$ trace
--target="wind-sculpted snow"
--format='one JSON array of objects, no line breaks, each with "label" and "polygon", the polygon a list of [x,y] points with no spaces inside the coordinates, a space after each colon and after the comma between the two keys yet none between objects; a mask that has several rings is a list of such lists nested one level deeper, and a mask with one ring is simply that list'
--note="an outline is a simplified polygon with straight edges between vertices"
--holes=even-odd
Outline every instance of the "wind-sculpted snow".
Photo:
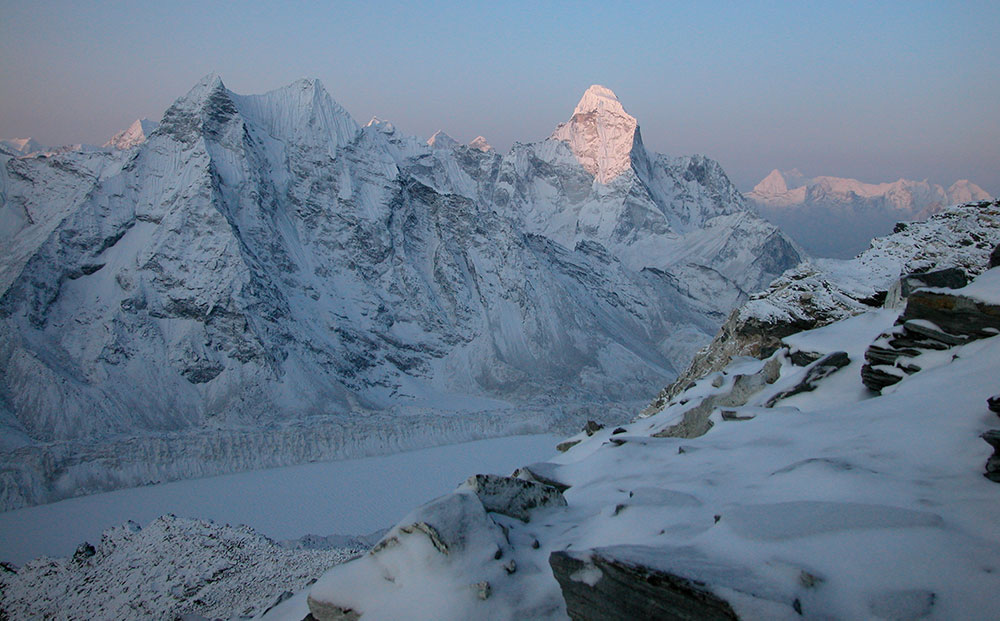
[{"label": "wind-sculpted snow", "polygon": [[[299,429],[314,430],[317,446],[344,441],[334,421],[351,420],[369,429],[348,436],[364,452],[380,445],[364,441],[401,410],[430,412],[438,422],[458,415],[480,422],[518,407],[536,418],[506,425],[486,424],[487,433],[507,433],[522,423],[541,429],[561,409],[571,413],[639,399],[645,390],[668,382],[720,324],[732,305],[800,259],[794,245],[750,212],[717,163],[699,156],[671,158],[645,152],[636,125],[627,148],[604,116],[628,116],[606,88],[595,105],[580,101],[591,120],[502,155],[482,145],[459,145],[440,132],[429,145],[376,119],[362,128],[312,79],[262,95],[238,96],[210,75],[167,110],[157,128],[127,150],[59,153],[45,157],[3,156],[0,281],[0,418],[4,431],[1,507],[9,508],[139,482],[338,456],[338,450],[300,450]],[[174,467],[167,461],[205,443],[224,457]],[[467,438],[468,428],[443,423],[438,443]],[[165,453],[147,448],[162,442],[172,447]],[[259,434],[274,429],[273,441]]]},{"label": "wind-sculpted snow", "polygon": [[[654,609],[661,618],[778,619],[994,619],[998,610],[1000,539],[995,517],[999,505],[997,484],[982,474],[992,448],[979,435],[998,424],[987,408],[1000,358],[1000,336],[958,346],[876,398],[860,383],[865,348],[895,322],[900,309],[874,309],[821,328],[792,335],[768,360],[741,359],[696,382],[660,413],[616,428],[588,429],[570,439],[568,451],[518,471],[523,478],[560,489],[565,502],[529,509],[527,519],[518,518],[497,496],[476,499],[467,485],[412,512],[371,553],[333,568],[298,598],[274,609],[266,619],[338,618],[396,619],[469,619],[645,618]],[[695,410],[703,410],[706,424],[698,434],[669,433]],[[998,275],[987,272],[969,287],[974,296],[996,284]],[[434,547],[432,533],[467,546]]]}]

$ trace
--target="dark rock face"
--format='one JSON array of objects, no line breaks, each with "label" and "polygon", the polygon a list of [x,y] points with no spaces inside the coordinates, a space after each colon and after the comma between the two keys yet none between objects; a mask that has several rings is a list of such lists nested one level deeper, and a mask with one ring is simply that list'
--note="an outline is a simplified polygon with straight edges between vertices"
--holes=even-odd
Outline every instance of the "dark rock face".
[{"label": "dark rock face", "polygon": [[[586,562],[564,552],[553,552],[549,558],[549,563],[562,590],[569,617],[575,621],[605,620],[622,619],[731,620],[739,619],[730,604],[707,589],[704,584],[674,574],[603,556],[595,552],[591,555],[592,570]],[[588,570],[596,572],[593,580],[581,581],[573,578]]]},{"label": "dark rock face", "polygon": [[1000,394],[999,394],[992,397],[988,398],[987,403],[988,407],[991,411],[1000,415]]},{"label": "dark rock face", "polygon": [[815,390],[817,383],[851,362],[847,352],[837,351],[829,354],[820,359],[807,371],[805,376],[798,384],[771,397],[766,403],[766,407],[772,407],[779,401],[797,394]]},{"label": "dark rock face", "polygon": [[892,330],[881,335],[868,349],[865,354],[866,363],[862,369],[862,381],[869,389],[879,392],[886,386],[898,383],[904,376],[920,371],[920,366],[911,360],[927,350],[943,350],[975,340],[1000,334],[1000,307],[959,295],[917,290],[908,297],[906,307]]},{"label": "dark rock face", "polygon": [[951,295],[926,291],[919,291],[911,295],[901,319],[905,321],[913,319],[923,319],[937,324],[943,331],[957,335],[963,335],[975,338],[982,338],[996,334],[1000,327],[1000,307],[957,295]]},{"label": "dark rock face", "polygon": [[992,481],[1000,483],[1000,430],[990,430],[980,436],[994,448],[994,452],[988,460],[986,466],[986,471],[984,475]]},{"label": "dark rock face", "polygon": [[895,308],[900,306],[915,290],[926,287],[932,287],[956,289],[966,286],[969,281],[965,271],[957,267],[950,267],[944,269],[922,272],[911,273],[903,276],[891,286],[884,301],[884,306],[888,308]]},{"label": "dark rock face", "polygon": [[1000,266],[1000,244],[998,244],[993,250],[990,256],[988,265],[990,269],[991,268]]},{"label": "dark rock face", "polygon": [[604,428],[604,425],[596,422],[592,420],[588,420],[583,429],[587,436],[591,436],[598,431]]}]

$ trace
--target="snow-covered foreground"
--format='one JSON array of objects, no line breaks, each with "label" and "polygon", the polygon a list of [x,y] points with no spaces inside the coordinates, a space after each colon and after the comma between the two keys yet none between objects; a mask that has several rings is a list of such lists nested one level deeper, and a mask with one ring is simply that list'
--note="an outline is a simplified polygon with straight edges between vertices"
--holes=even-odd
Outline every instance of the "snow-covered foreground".
[{"label": "snow-covered foreground", "polygon": [[491,439],[417,450],[393,455],[280,468],[168,483],[86,496],[0,514],[0,560],[20,564],[41,555],[68,556],[83,541],[97,542],[104,530],[130,520],[143,525],[165,513],[250,526],[262,534],[277,540],[297,538],[307,534],[366,534],[392,525],[413,507],[448,492],[473,472],[509,474],[516,466],[550,456],[558,439],[550,434]]},{"label": "snow-covered foreground", "polygon": [[[320,619],[347,608],[367,619],[565,618],[573,589],[580,594],[575,606],[610,605],[619,614],[637,599],[642,578],[620,585],[608,562],[679,576],[698,592],[720,597],[742,619],[871,618],[1000,619],[1000,486],[982,476],[991,449],[979,434],[1000,426],[986,400],[999,389],[1000,337],[995,336],[915,358],[921,370],[876,395],[861,386],[860,371],[866,348],[893,324],[899,311],[882,309],[786,338],[788,346],[767,360],[737,359],[725,370],[703,378],[661,412],[617,429],[604,428],[550,462],[528,466],[528,479],[536,477],[565,486],[565,505],[535,503],[528,522],[516,518],[499,492],[466,484],[450,495],[411,512],[366,557],[332,568],[308,593]],[[307,609],[305,592],[274,610],[269,619],[302,619]],[[997,294],[999,268],[981,277],[967,292],[979,298],[984,287]],[[825,356],[805,366],[794,364],[796,350]],[[709,431],[695,438],[699,409],[711,423]],[[811,387],[794,394],[807,376]],[[838,356],[843,365],[820,365]]]}]

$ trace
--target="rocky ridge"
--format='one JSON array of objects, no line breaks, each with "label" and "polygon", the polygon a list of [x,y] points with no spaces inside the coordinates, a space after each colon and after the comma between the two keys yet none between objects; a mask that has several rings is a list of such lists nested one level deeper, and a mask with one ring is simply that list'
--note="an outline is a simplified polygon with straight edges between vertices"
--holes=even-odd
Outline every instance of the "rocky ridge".
[{"label": "rocky ridge", "polygon": [[783,337],[802,331],[818,327],[883,306],[888,294],[904,275],[942,268],[957,268],[969,276],[980,274],[988,267],[990,254],[1000,240],[1000,201],[963,204],[953,207],[922,222],[901,224],[895,233],[872,241],[870,248],[852,260],[812,259],[788,271],[731,313],[712,343],[697,354],[685,372],[659,395],[644,411],[644,416],[656,412],[695,380],[721,369],[738,356],[766,357],[778,348]]}]

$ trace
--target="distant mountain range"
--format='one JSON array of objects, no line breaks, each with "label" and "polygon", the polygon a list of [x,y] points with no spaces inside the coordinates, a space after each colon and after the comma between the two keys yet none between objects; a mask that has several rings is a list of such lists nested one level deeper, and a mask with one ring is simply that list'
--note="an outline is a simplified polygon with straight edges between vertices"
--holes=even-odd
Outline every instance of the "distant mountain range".
[{"label": "distant mountain range", "polygon": [[789,171],[774,170],[745,196],[760,214],[789,234],[814,256],[849,258],[865,249],[872,238],[892,231],[896,222],[923,219],[950,205],[992,198],[982,188],[967,180],[959,180],[946,189],[940,185],[903,179],[889,183],[869,184],[853,179],[824,176],[808,178],[795,169]]}]

